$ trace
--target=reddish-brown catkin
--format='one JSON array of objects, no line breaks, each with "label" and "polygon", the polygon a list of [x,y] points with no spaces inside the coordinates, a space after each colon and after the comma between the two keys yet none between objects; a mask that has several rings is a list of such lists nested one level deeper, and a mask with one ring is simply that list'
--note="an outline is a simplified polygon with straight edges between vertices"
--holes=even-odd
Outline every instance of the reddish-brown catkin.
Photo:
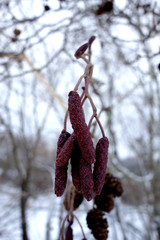
[{"label": "reddish-brown catkin", "polygon": [[94,191],[93,190],[94,184],[93,179],[92,168],[91,164],[90,164],[86,161],[85,160],[82,156],[80,159],[80,169],[79,167],[80,175],[81,187],[81,191],[84,197],[89,201],[93,198]]},{"label": "reddish-brown catkin", "polygon": [[75,144],[75,148],[72,155],[71,160],[71,167],[72,181],[77,191],[80,191],[81,187],[80,186],[80,179],[79,166],[80,168],[79,164],[81,155],[81,150],[80,150],[78,142],[76,140]]},{"label": "reddish-brown catkin", "polygon": [[63,193],[66,187],[67,179],[67,174],[68,164],[67,164],[64,166],[60,167],[56,165],[55,176],[55,193],[58,197],[62,196]]},{"label": "reddish-brown catkin", "polygon": [[59,166],[65,166],[68,162],[71,157],[75,147],[76,137],[77,136],[73,133],[67,140],[64,145],[57,157],[56,160],[56,165]]},{"label": "reddish-brown catkin", "polygon": [[95,151],[89,130],[85,121],[84,115],[79,94],[75,91],[71,91],[69,94],[68,108],[70,116],[70,120],[73,128],[76,135],[77,140],[82,153],[83,158],[89,163],[91,164],[95,162]]},{"label": "reddish-brown catkin", "polygon": [[[55,193],[57,196],[61,196],[63,193],[65,189],[67,181],[67,172],[68,164],[67,164],[64,166],[60,167],[56,165],[55,176]],[[65,143],[69,137],[70,135],[70,133],[69,133],[64,130],[63,130],[60,135],[58,140],[57,147],[57,157],[58,155],[61,151]]]},{"label": "reddish-brown catkin", "polygon": [[98,142],[96,148],[96,161],[94,167],[93,175],[94,183],[94,190],[97,195],[99,195],[101,193],[102,187],[103,187],[106,174],[107,163],[108,159],[108,154],[109,142],[107,137],[102,137]]},{"label": "reddish-brown catkin", "polygon": [[57,144],[57,156],[58,156],[65,143],[70,136],[71,134],[64,130],[63,129],[59,137]]}]

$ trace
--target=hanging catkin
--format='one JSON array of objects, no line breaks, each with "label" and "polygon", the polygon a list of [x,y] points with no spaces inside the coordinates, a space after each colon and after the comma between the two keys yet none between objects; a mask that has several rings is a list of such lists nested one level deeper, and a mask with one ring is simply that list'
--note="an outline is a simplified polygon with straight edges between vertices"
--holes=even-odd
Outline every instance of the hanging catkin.
[{"label": "hanging catkin", "polygon": [[81,191],[84,197],[89,201],[93,198],[94,193],[93,189],[94,185],[93,180],[92,168],[90,164],[86,161],[85,160],[82,156],[80,159],[80,165],[79,169],[80,173]]},{"label": "hanging catkin", "polygon": [[73,133],[66,141],[61,150],[56,159],[56,165],[59,166],[65,166],[68,162],[69,160],[72,156],[73,151],[74,151],[76,139],[76,135]]},{"label": "hanging catkin", "polygon": [[[64,165],[65,166],[59,167],[56,163],[55,176],[55,193],[57,196],[61,196],[63,193],[65,189],[67,181],[67,173],[68,163]],[[58,140],[57,147],[57,156],[59,155],[65,143],[70,136],[70,133],[69,133],[64,130],[63,130],[60,135]]]},{"label": "hanging catkin", "polygon": [[83,158],[90,164],[94,163],[95,161],[95,151],[91,137],[89,130],[85,121],[84,115],[79,94],[75,91],[71,91],[69,94],[68,108],[70,116],[70,120],[73,128],[76,135],[77,140],[79,144]]},{"label": "hanging catkin", "polygon": [[94,165],[94,170],[93,174],[94,182],[94,190],[97,195],[99,195],[101,193],[102,187],[103,187],[106,174],[107,163],[108,159],[108,154],[109,142],[107,137],[102,137],[98,142],[96,148],[96,161]]},{"label": "hanging catkin", "polygon": [[77,191],[80,191],[81,190],[80,179],[79,166],[81,154],[81,150],[80,150],[78,142],[76,140],[75,145],[75,146],[71,159],[71,169],[72,181]]}]

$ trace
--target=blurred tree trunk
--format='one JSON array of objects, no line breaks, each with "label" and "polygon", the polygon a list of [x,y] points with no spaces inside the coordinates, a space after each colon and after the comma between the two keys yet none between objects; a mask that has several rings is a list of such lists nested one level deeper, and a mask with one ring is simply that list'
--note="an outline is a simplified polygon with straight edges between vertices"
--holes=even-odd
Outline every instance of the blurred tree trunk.
[{"label": "blurred tree trunk", "polygon": [[22,236],[22,240],[29,240],[28,234],[27,231],[27,221],[26,217],[27,201],[28,197],[26,193],[27,193],[28,188],[28,184],[26,180],[27,179],[23,179],[21,185],[21,196],[20,200],[21,216],[21,222]]}]

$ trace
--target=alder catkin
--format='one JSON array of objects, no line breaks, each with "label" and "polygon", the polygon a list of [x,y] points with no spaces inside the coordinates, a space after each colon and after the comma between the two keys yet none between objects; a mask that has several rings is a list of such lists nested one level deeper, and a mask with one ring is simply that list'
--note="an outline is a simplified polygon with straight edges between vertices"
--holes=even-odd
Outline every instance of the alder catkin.
[{"label": "alder catkin", "polygon": [[93,189],[94,185],[93,181],[92,166],[86,161],[85,160],[82,156],[80,159],[80,169],[79,167],[80,175],[81,187],[81,191],[84,197],[89,201],[93,198],[94,193]]},{"label": "alder catkin", "polygon": [[76,140],[75,145],[75,147],[73,153],[72,152],[71,163],[71,169],[72,181],[77,191],[80,191],[81,190],[80,179],[79,166],[81,154],[81,150],[80,150],[78,142]]},{"label": "alder catkin", "polygon": [[[66,166],[58,167],[60,166],[56,165],[55,174],[55,193],[57,196],[61,196],[63,193],[65,189],[67,181],[67,172],[68,164],[64,165]],[[58,155],[61,151],[65,143],[70,136],[70,133],[69,133],[64,130],[63,130],[60,135],[58,140],[57,147],[57,157]]]},{"label": "alder catkin", "polygon": [[58,139],[57,146],[57,156],[58,156],[65,143],[70,136],[71,134],[64,130],[63,129]]},{"label": "alder catkin", "polygon": [[72,155],[74,148],[75,147],[76,135],[73,133],[67,140],[61,150],[56,159],[56,165],[59,166],[65,166],[68,162]]},{"label": "alder catkin", "polygon": [[70,116],[70,120],[73,128],[76,135],[77,140],[79,144],[83,158],[90,164],[94,163],[95,161],[95,151],[89,130],[87,125],[85,122],[85,120],[80,98],[79,94],[75,91],[71,91],[69,94],[68,108]]},{"label": "alder catkin", "polygon": [[58,197],[62,196],[63,193],[66,187],[67,179],[67,174],[68,164],[67,164],[64,166],[60,167],[56,165],[55,176],[55,193],[57,196]]},{"label": "alder catkin", "polygon": [[107,137],[102,137],[98,142],[96,148],[96,161],[94,165],[93,177],[94,181],[94,190],[97,195],[99,195],[101,193],[102,187],[103,187],[106,174],[107,163],[108,159],[108,154],[109,142]]}]

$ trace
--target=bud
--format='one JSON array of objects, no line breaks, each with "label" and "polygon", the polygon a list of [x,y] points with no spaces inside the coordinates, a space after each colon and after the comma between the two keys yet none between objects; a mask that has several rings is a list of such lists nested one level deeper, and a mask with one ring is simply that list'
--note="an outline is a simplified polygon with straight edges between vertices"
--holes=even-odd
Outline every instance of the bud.
[{"label": "bud", "polygon": [[65,240],[73,240],[73,231],[71,226],[73,222],[74,221],[69,221],[68,227],[67,227],[65,235]]},{"label": "bud", "polygon": [[96,37],[95,36],[91,36],[88,42],[89,44],[89,46],[91,46]]},{"label": "bud", "polygon": [[81,57],[83,55],[81,54],[85,54],[83,53],[87,50],[88,46],[88,43],[86,43],[84,44],[76,50],[75,54],[74,55],[77,59]]}]

